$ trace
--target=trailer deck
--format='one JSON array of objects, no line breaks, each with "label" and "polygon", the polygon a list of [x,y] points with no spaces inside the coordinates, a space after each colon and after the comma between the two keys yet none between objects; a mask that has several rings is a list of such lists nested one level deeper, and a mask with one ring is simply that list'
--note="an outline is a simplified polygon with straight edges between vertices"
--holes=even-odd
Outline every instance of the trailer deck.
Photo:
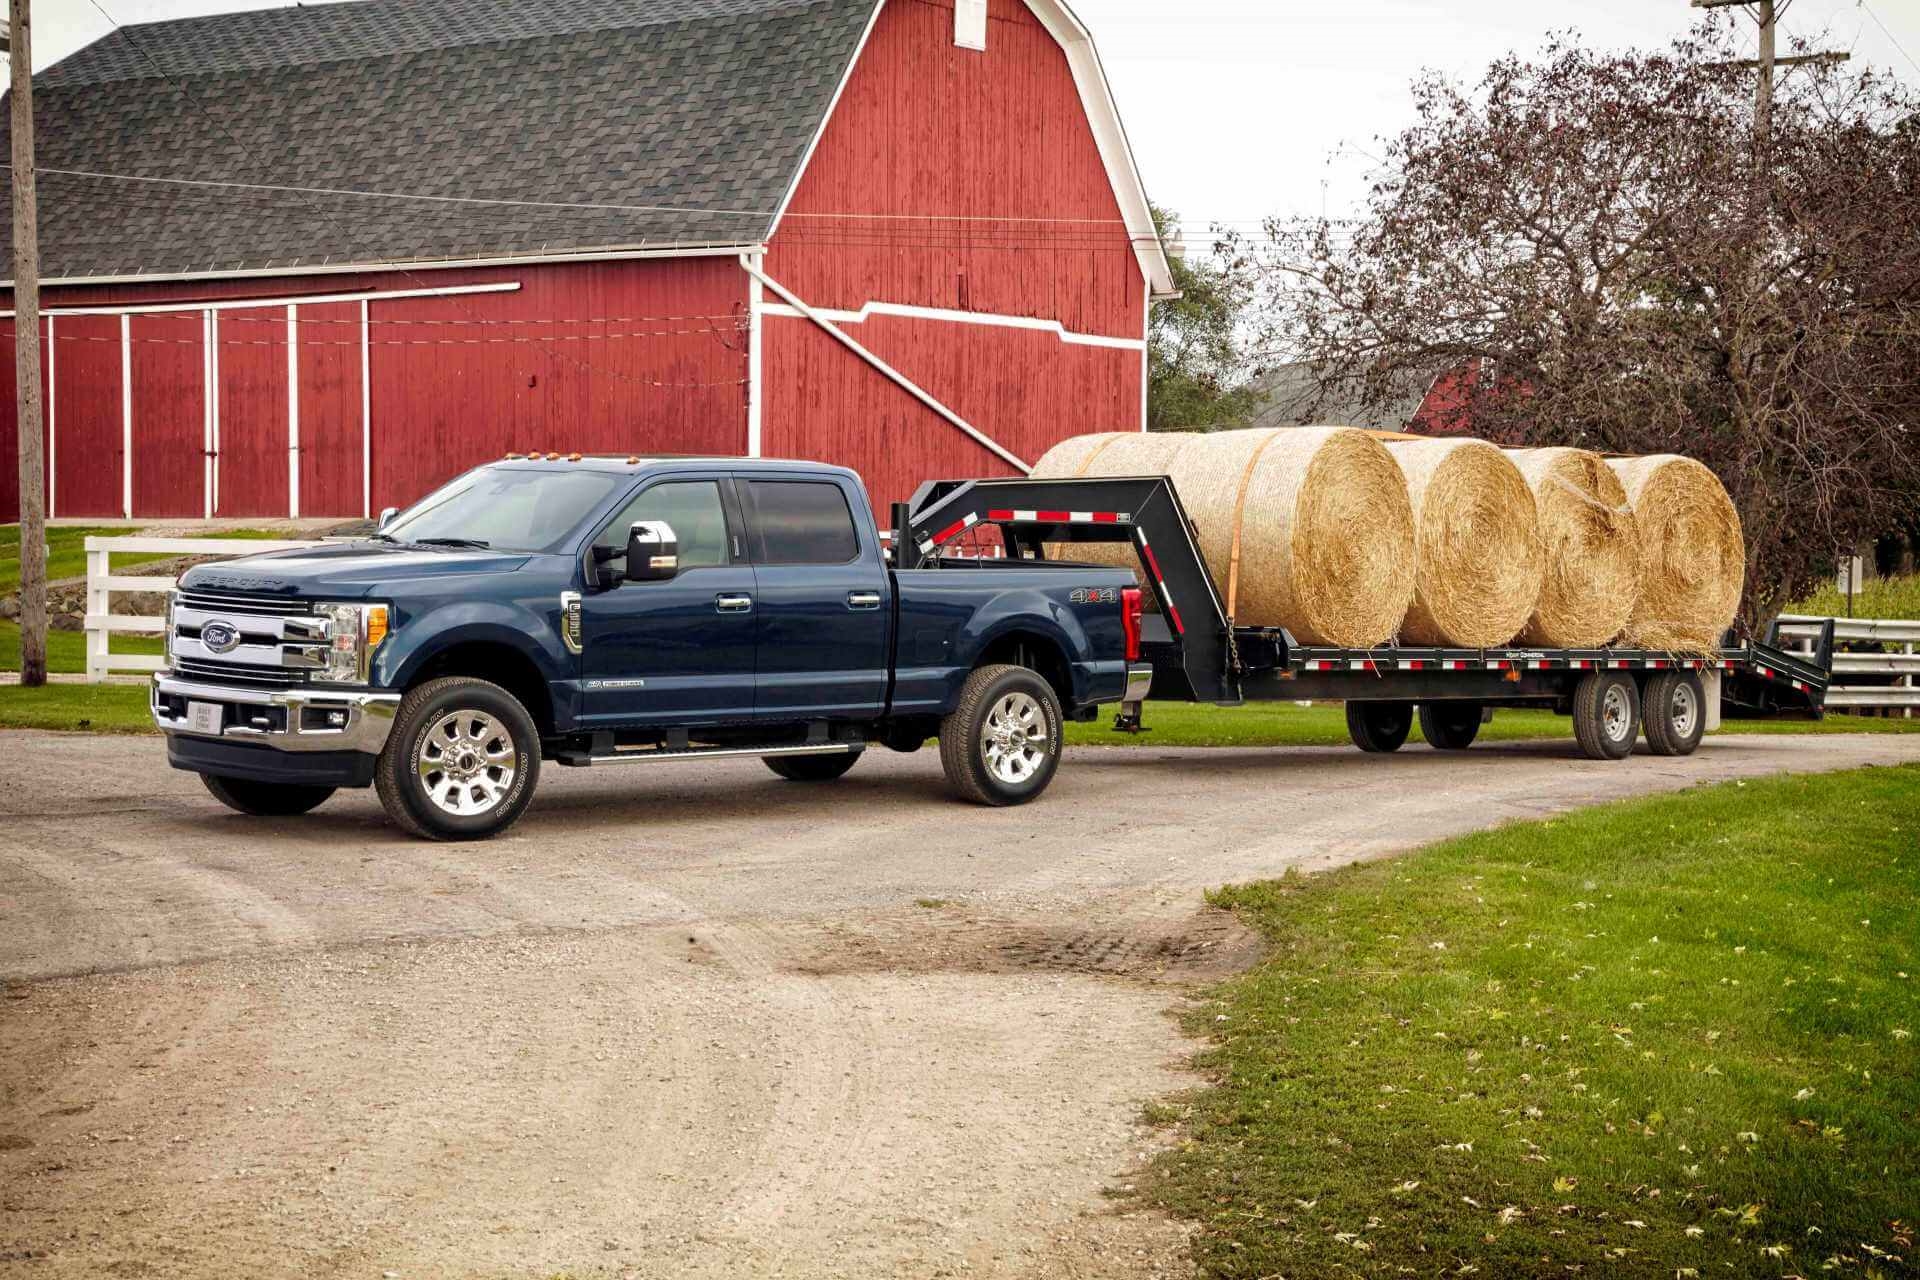
[{"label": "trailer deck", "polygon": [[[893,519],[899,563],[928,567],[964,567],[949,551],[962,540],[994,527],[1008,559],[1046,559],[1049,545],[1129,544],[1160,610],[1142,619],[1141,659],[1153,668],[1149,698],[1223,705],[1279,700],[1346,702],[1355,743],[1372,752],[1398,748],[1417,713],[1434,745],[1463,747],[1496,707],[1541,707],[1572,716],[1581,746],[1594,758],[1618,758],[1630,751],[1643,726],[1654,751],[1689,755],[1716,714],[1732,718],[1822,716],[1831,663],[1831,624],[1810,658],[1733,634],[1712,654],[1613,648],[1575,650],[1521,647],[1466,649],[1389,646],[1354,649],[1299,644],[1285,629],[1237,626],[1231,585],[1224,594],[1202,557],[1195,528],[1168,477],[1076,479],[937,481],[923,485],[910,503],[896,505]],[[1114,726],[1123,733],[1143,728],[1140,702],[1124,704]],[[1652,714],[1642,726],[1642,702]]]}]

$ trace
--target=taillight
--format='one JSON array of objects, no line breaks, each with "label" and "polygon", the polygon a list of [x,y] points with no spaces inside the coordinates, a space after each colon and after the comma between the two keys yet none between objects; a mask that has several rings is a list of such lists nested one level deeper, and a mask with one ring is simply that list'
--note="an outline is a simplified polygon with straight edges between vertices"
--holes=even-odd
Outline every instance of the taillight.
[{"label": "taillight", "polygon": [[1122,617],[1125,640],[1125,655],[1128,662],[1138,662],[1141,653],[1142,621],[1144,609],[1144,599],[1142,591],[1137,588],[1129,588],[1122,591]]}]

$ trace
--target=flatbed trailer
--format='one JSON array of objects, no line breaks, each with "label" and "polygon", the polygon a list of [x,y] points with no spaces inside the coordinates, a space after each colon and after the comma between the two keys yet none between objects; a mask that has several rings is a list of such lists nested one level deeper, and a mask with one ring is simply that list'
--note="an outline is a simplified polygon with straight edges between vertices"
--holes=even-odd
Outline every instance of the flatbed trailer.
[{"label": "flatbed trailer", "polygon": [[1512,646],[1492,650],[1391,646],[1357,650],[1299,644],[1285,629],[1236,625],[1232,584],[1224,594],[1200,552],[1197,533],[1170,479],[1163,477],[928,482],[893,514],[898,564],[963,569],[972,562],[950,554],[963,540],[996,527],[1007,559],[1046,559],[1049,545],[1128,544],[1137,552],[1144,589],[1151,589],[1160,609],[1139,619],[1141,672],[1114,722],[1118,732],[1141,732],[1144,698],[1234,706],[1257,701],[1340,701],[1344,703],[1354,744],[1370,752],[1394,751],[1406,741],[1416,716],[1430,745],[1463,750],[1498,708],[1544,708],[1572,717],[1575,740],[1591,759],[1620,759],[1631,753],[1642,731],[1655,754],[1689,755],[1720,718],[1822,717],[1832,661],[1831,623],[1809,658],[1732,634],[1715,654],[1616,648],[1575,650]]}]

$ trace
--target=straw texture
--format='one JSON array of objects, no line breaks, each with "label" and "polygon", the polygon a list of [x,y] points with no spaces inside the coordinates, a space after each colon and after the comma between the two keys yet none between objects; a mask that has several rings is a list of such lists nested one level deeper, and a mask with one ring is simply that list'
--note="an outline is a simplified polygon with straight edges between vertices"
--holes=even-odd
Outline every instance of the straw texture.
[{"label": "straw texture", "polygon": [[1738,513],[1715,473],[1697,461],[1673,454],[1610,462],[1636,517],[1640,550],[1641,592],[1626,629],[1626,642],[1639,647],[1712,654],[1737,615],[1745,578],[1745,540]]},{"label": "straw texture", "polygon": [[[1085,474],[1108,476],[1169,474],[1198,531],[1201,550],[1239,625],[1284,627],[1301,643],[1365,648],[1390,640],[1413,596],[1413,517],[1404,483],[1385,446],[1350,428],[1292,428],[1202,434],[1156,434],[1089,447],[1070,440],[1043,457],[1035,470],[1036,477],[1075,476],[1095,446],[1100,448]],[[1102,562],[1136,563],[1130,548],[1075,546],[1065,554]]]},{"label": "straw texture", "polygon": [[1548,448],[1506,451],[1532,490],[1545,561],[1543,583],[1535,610],[1520,638],[1527,644],[1560,648],[1594,648],[1610,644],[1627,626],[1640,591],[1640,549],[1637,524],[1619,478],[1600,455],[1579,449]]},{"label": "straw texture", "polygon": [[1404,644],[1483,648],[1507,645],[1528,624],[1540,595],[1544,563],[1533,496],[1519,470],[1498,448],[1478,439],[1444,439],[1386,445],[1405,477],[1415,525],[1416,594],[1399,634]]}]

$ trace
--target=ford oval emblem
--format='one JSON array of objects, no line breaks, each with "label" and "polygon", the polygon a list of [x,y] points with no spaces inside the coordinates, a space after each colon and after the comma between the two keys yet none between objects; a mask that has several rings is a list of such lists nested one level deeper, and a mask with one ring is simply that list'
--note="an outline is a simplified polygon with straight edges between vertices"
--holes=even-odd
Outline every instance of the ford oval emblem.
[{"label": "ford oval emblem", "polygon": [[241,635],[236,625],[225,621],[209,621],[202,626],[200,636],[203,647],[209,652],[215,654],[227,654],[239,646]]}]

